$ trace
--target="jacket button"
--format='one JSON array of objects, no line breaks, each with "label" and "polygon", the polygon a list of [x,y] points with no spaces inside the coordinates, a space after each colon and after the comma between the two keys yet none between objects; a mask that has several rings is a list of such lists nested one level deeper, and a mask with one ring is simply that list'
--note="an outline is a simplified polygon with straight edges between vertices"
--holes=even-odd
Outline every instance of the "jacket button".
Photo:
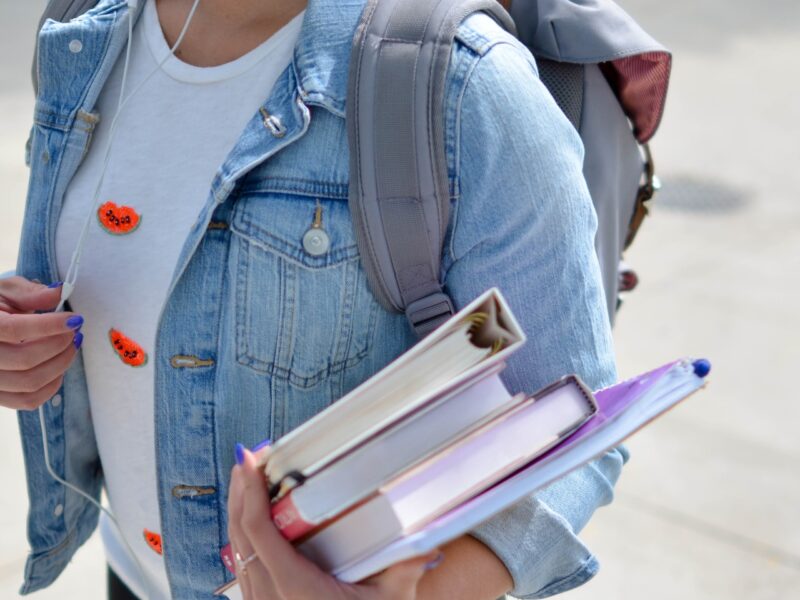
[{"label": "jacket button", "polygon": [[193,499],[199,497],[216,494],[216,488],[209,486],[200,486],[178,485],[172,488],[172,495],[177,499]]},{"label": "jacket button", "polygon": [[170,363],[172,367],[177,369],[182,368],[191,368],[210,367],[215,364],[213,359],[202,359],[196,356],[190,355],[176,355],[170,358]]},{"label": "jacket button", "polygon": [[59,407],[62,401],[62,397],[60,394],[56,394],[51,400],[51,405],[55,408]]},{"label": "jacket button", "polygon": [[55,508],[53,512],[53,513],[56,517],[60,517],[63,513],[64,512],[64,508],[63,504],[58,504]]},{"label": "jacket button", "polygon": [[315,228],[311,228],[304,234],[302,242],[305,252],[312,256],[320,256],[325,254],[328,250],[330,246],[330,240],[328,235],[323,229]]},{"label": "jacket button", "polygon": [[70,52],[76,54],[81,52],[83,48],[83,45],[81,41],[77,39],[70,40],[69,47]]},{"label": "jacket button", "polygon": [[275,138],[282,138],[286,135],[287,131],[286,127],[283,124],[279,117],[272,115],[264,107],[260,108],[260,112],[263,118],[263,124]]}]

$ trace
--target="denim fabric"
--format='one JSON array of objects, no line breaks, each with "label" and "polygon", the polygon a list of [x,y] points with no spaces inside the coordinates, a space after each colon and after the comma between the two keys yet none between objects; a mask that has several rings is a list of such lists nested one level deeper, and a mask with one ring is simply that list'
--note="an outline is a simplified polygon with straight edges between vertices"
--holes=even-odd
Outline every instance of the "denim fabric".
[{"label": "denim fabric", "polygon": [[[226,497],[235,441],[251,444],[285,434],[380,369],[416,341],[403,316],[384,311],[371,294],[361,268],[347,204],[348,154],[344,117],[350,43],[365,0],[310,0],[292,66],[284,72],[263,107],[285,125],[286,135],[277,138],[256,114],[214,177],[205,206],[184,245],[160,320],[155,356],[157,468],[164,555],[174,598],[211,598],[210,591],[229,577],[218,552],[226,542]],[[462,25],[453,52],[446,94],[446,144],[453,205],[442,267],[447,289],[460,306],[490,286],[500,287],[530,339],[510,362],[504,379],[511,389],[533,391],[563,374],[577,372],[594,388],[615,380],[613,353],[593,242],[596,220],[581,172],[583,155],[580,140],[539,82],[532,56],[484,15],[476,15]],[[39,36],[39,84],[30,149],[31,176],[17,273],[32,279],[55,281],[54,234],[65,189],[90,143],[96,119],[113,117],[94,113],[97,96],[125,44],[127,4],[121,0],[104,0],[85,16],[66,24],[46,22]],[[609,502],[625,456],[614,451],[486,523],[473,533],[502,559],[513,576],[516,596],[538,598],[568,589],[593,576],[598,562],[575,535],[599,506]],[[51,584],[96,526],[97,509],[50,479],[44,467],[37,414],[19,413],[31,501],[28,530],[31,548],[22,592],[31,592]],[[55,471],[97,497],[102,483],[81,359],[70,370],[61,391],[63,402],[45,408],[50,455]],[[319,201],[331,249],[321,257],[306,254],[301,241]],[[71,40],[82,41],[80,52],[69,51]]]}]

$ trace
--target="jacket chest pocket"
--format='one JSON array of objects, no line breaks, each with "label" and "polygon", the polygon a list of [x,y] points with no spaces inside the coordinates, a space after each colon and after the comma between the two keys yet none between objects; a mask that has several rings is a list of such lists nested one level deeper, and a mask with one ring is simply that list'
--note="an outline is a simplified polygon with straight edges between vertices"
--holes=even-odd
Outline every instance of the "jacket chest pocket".
[{"label": "jacket chest pocket", "polygon": [[[343,200],[272,194],[242,196],[236,203],[231,224],[236,254],[236,355],[239,363],[300,388],[312,388],[332,376],[359,363],[369,353],[379,308],[368,288],[364,274],[360,266],[347,203]],[[304,237],[311,228],[320,209],[322,241],[304,243]]]}]

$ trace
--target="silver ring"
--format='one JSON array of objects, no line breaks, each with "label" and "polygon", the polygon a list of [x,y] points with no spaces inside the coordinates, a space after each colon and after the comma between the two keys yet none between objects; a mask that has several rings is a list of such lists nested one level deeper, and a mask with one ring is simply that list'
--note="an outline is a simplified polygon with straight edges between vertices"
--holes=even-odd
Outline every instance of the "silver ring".
[{"label": "silver ring", "polygon": [[257,554],[255,552],[246,558],[243,559],[240,553],[236,552],[234,556],[234,559],[236,567],[236,572],[237,576],[242,575],[246,575],[246,568],[248,564],[249,564],[258,558]]}]

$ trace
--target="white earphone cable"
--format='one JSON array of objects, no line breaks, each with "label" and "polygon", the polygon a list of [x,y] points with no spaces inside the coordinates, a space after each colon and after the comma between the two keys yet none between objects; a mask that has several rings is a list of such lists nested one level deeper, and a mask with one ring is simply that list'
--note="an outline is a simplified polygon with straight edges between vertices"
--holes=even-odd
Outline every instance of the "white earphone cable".
[{"label": "white earphone cable", "polygon": [[58,476],[51,467],[46,432],[46,428],[43,407],[39,406],[39,417],[42,435],[42,442],[46,469],[51,477],[56,481],[79,495],[94,505],[107,516],[117,529],[121,539],[129,554],[133,559],[142,580],[147,598],[153,598],[143,567],[129,543],[119,523],[111,511],[98,502],[88,494],[82,490]]},{"label": "white earphone cable", "polygon": [[[133,31],[133,14],[138,6],[138,0],[128,0],[128,37],[117,110],[110,126],[108,142],[105,147],[100,177],[96,186],[87,218],[83,225],[64,280],[59,304],[55,311],[60,312],[74,289],[80,266],[81,257],[90,225],[99,206],[100,191],[104,182],[110,158],[110,152],[115,135],[120,114],[128,103],[175,52],[183,40],[201,0],[195,0],[189,12],[178,38],[168,53],[156,66],[134,89],[126,98],[125,90],[130,62]],[[143,567],[127,540],[118,522],[112,513],[84,491],[63,479],[56,474],[50,463],[44,408],[43,404],[38,408],[45,465],[50,476],[56,481],[78,494],[97,507],[107,516],[117,529],[128,552],[135,562],[148,598],[154,598]]]},{"label": "white earphone cable", "polygon": [[[100,176],[94,192],[90,210],[82,228],[65,277],[59,304],[56,310],[60,312],[74,289],[79,270],[82,253],[90,226],[94,219],[95,213],[99,206],[100,191],[103,184],[110,159],[110,150],[115,137],[118,121],[122,111],[130,100],[135,96],[154,74],[158,72],[166,61],[173,56],[183,39],[198,7],[200,0],[195,0],[177,40],[168,53],[156,66],[134,89],[123,101],[122,88],[117,111],[111,123],[108,141],[106,145]],[[132,36],[129,35],[125,67],[123,74],[123,86],[127,78],[127,70],[130,51],[130,41]],[[132,31],[132,16],[129,10],[129,32]]]}]

